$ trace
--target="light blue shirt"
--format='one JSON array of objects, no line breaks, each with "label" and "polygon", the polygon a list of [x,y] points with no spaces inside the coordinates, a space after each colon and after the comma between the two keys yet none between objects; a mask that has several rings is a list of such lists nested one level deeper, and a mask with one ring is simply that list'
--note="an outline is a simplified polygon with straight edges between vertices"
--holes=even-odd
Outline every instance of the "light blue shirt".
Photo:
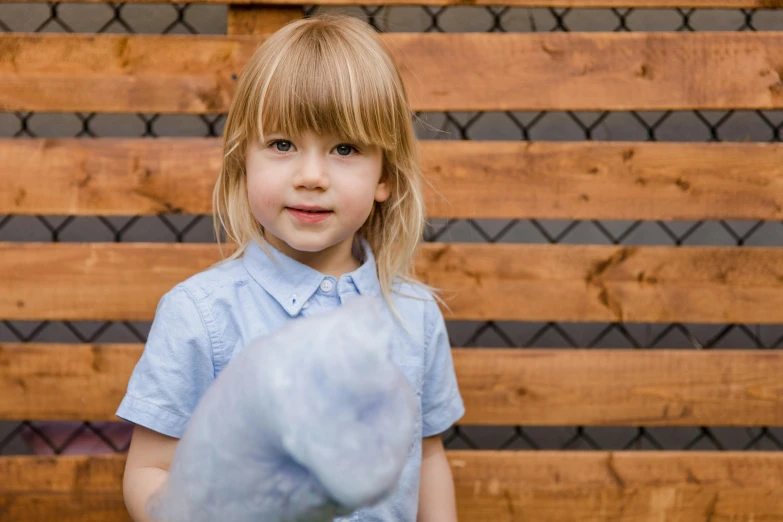
[{"label": "light blue shirt", "polygon": [[[180,438],[199,400],[219,373],[243,347],[256,338],[272,334],[288,321],[330,310],[358,295],[381,296],[374,257],[366,241],[362,241],[365,260],[358,269],[337,279],[323,274],[286,256],[269,245],[269,249],[277,264],[255,242],[249,245],[243,257],[205,270],[177,285],[163,296],[159,302],[144,351],[131,376],[127,391],[116,414],[120,418],[172,437]],[[421,462],[421,438],[442,433],[462,417],[465,411],[456,380],[449,341],[443,317],[434,299],[423,289],[403,282],[395,287],[394,302],[407,328],[397,324],[391,357],[410,383],[419,400],[415,435],[396,491],[389,499],[372,508],[358,511],[345,520],[356,522],[416,522]]]}]

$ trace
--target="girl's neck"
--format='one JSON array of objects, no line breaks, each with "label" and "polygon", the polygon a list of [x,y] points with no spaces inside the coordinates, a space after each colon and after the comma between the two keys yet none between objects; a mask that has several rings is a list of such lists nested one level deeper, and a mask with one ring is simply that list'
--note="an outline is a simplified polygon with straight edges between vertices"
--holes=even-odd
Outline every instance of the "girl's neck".
[{"label": "girl's neck", "polygon": [[353,248],[355,237],[349,238],[337,244],[322,250],[314,252],[300,251],[293,248],[283,241],[269,233],[265,233],[264,237],[270,245],[285,255],[323,274],[339,279],[341,275],[354,271],[362,265],[358,261]]}]

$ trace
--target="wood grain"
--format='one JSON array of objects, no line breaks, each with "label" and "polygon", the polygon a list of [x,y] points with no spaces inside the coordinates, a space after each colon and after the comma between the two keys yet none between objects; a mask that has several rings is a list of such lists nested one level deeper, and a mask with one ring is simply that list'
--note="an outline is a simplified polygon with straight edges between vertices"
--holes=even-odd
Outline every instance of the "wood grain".
[{"label": "wood grain", "polygon": [[[589,451],[489,451],[451,450],[446,453],[453,472],[460,519],[478,522],[520,522],[532,520],[544,522],[636,522],[717,520],[778,522],[783,519],[783,498],[778,493],[783,486],[783,455],[771,452]],[[0,511],[7,522],[37,522],[47,520],[62,522],[130,522],[122,502],[121,483],[125,455],[104,456],[18,457],[0,457]]]},{"label": "wood grain", "polygon": [[117,420],[114,414],[125,393],[131,373],[143,350],[143,344],[119,344],[97,345],[44,343],[40,344],[0,344],[0,419],[15,420]]},{"label": "wood grain", "polygon": [[233,2],[228,9],[227,35],[261,35],[274,32],[293,20],[297,20],[303,16],[303,5],[281,5],[273,7],[269,5],[237,4]]},{"label": "wood grain", "polygon": [[430,244],[421,250],[420,272],[423,282],[441,289],[451,311],[447,315],[456,319],[524,321],[580,321],[694,323],[742,323],[763,324],[783,322],[783,314],[772,310],[783,305],[783,256],[780,248],[732,247],[639,247],[633,246],[486,244]]},{"label": "wood grain", "polygon": [[783,498],[776,493],[783,483],[783,455],[772,453],[658,451],[654,452],[554,451],[461,451],[448,453],[454,477],[460,519],[481,521],[518,522],[533,520],[537,522],[615,522],[652,522],[656,521],[681,522],[729,520],[745,521],[766,520],[783,521]]},{"label": "wood grain", "polygon": [[[783,352],[763,350],[606,350],[594,349],[586,350],[455,348],[453,354],[460,389],[467,411],[459,425],[605,426],[762,426],[783,424],[783,388],[779,377],[783,372]],[[128,379],[143,350],[143,344],[107,344],[99,345],[39,343],[17,344],[0,344],[0,419],[116,421],[114,414],[125,393]]]},{"label": "wood grain", "polygon": [[[423,244],[416,265],[420,279],[441,290],[449,307],[445,314],[449,319],[525,321],[597,321],[770,324],[783,322],[783,256],[780,248],[744,247],[651,247],[582,245],[470,244]],[[176,284],[219,260],[218,248],[211,244],[97,243],[0,243],[0,310],[0,320],[151,320],[160,297]]]},{"label": "wood grain", "polygon": [[[783,219],[783,145],[771,143],[600,143],[424,141],[420,142],[422,170],[429,184],[425,184],[428,215],[435,218],[493,218],[698,220],[703,219]],[[187,138],[133,139],[64,139],[0,140],[0,214],[143,215],[162,213],[210,214],[212,187],[220,168],[221,145],[218,139]]]},{"label": "wood grain", "polygon": [[[424,111],[743,109],[773,109],[783,107],[783,34],[776,32],[704,32],[700,33],[566,33],[532,34],[470,33],[432,34],[386,33],[383,37],[399,67],[415,110]],[[0,34],[0,111],[17,111],[171,113],[226,113],[235,88],[235,79],[264,36],[152,36],[25,34]]]},{"label": "wood grain", "polygon": [[190,213],[199,214],[211,212],[211,193],[221,166],[221,145],[218,139],[190,138],[186,139],[168,138],[130,140],[107,138],[89,139],[66,139],[0,140],[0,213],[21,214],[102,215],[146,215],[162,213]]},{"label": "wood grain", "polygon": [[454,349],[454,359],[460,388],[467,411],[460,423],[468,425],[605,426],[758,426],[783,424],[783,387],[779,377],[783,368],[783,354],[765,350],[567,349],[483,349]]},{"label": "wood grain", "polygon": [[88,457],[84,456],[35,457],[27,456],[0,456],[0,518],[5,522],[42,522],[46,521],[69,522],[132,522],[125,508],[122,493],[122,478],[125,462],[125,454]]}]

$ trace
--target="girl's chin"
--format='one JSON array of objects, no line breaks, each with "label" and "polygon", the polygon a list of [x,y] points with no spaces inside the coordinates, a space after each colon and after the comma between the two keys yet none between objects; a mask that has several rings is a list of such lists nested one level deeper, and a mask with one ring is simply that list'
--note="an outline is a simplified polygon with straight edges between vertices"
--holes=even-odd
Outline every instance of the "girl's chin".
[{"label": "girl's chin", "polygon": [[297,238],[281,238],[280,242],[284,243],[285,247],[298,252],[307,253],[315,253],[320,252],[334,246],[334,243],[327,241],[323,238],[304,238],[301,237]]}]

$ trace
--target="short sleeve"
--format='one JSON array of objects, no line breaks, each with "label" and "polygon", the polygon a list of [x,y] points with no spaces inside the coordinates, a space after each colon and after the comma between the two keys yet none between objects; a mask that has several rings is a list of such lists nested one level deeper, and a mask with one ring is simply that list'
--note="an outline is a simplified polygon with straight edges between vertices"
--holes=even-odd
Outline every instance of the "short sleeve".
[{"label": "short sleeve", "polygon": [[428,303],[429,315],[427,326],[429,333],[426,340],[424,379],[422,397],[422,436],[427,437],[436,435],[445,431],[464,415],[465,410],[458,386],[452,358],[451,348],[444,319],[436,303]]},{"label": "short sleeve", "polygon": [[214,367],[210,339],[204,319],[191,295],[184,287],[178,286],[163,296],[159,302],[144,351],[133,371],[124,397],[116,413],[119,418],[175,438],[181,438],[187,423],[199,400],[214,380]]}]

